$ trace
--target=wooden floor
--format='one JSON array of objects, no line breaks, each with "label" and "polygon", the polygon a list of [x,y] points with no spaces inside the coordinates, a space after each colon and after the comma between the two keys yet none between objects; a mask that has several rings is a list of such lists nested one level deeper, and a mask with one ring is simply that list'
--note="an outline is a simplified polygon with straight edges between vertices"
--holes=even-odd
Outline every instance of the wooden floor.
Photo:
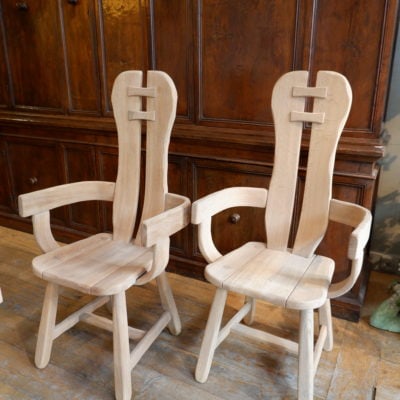
[{"label": "wooden floor", "polygon": [[[114,399],[113,378],[112,345],[111,334],[81,323],[55,341],[50,364],[43,370],[36,369],[33,363],[34,351],[45,283],[32,274],[30,261],[39,251],[31,235],[0,227],[0,284],[3,289],[4,303],[0,305],[0,399],[49,399],[54,400],[63,399]],[[214,291],[209,284],[169,274],[183,325],[182,335],[175,337],[164,331],[132,372],[134,399],[181,400],[203,400],[292,399],[296,397],[297,361],[295,357],[273,346],[267,347],[256,342],[244,343],[238,335],[231,334],[217,350],[209,378],[205,385],[195,382],[193,374],[205,324]],[[375,329],[368,325],[368,318],[374,308],[388,296],[387,287],[394,277],[373,272],[361,321],[356,323],[334,319],[335,344],[333,352],[323,353],[315,381],[315,399],[380,399],[400,399],[400,335]],[[147,327],[161,309],[155,286],[151,285],[131,289],[128,293],[129,320],[132,326]],[[256,324],[290,338],[296,338],[297,314],[272,308],[265,304],[259,304]],[[59,316],[63,317],[88,300],[87,296],[67,290],[60,297]],[[228,300],[227,317],[240,305],[243,298],[231,295]]]}]

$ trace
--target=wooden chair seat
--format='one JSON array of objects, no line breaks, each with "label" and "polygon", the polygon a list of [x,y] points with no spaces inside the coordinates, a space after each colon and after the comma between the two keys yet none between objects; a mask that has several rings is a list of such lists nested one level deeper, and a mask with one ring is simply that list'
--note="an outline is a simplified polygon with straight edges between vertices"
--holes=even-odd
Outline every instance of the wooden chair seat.
[{"label": "wooden chair seat", "polygon": [[37,257],[32,262],[34,273],[42,279],[89,294],[98,296],[111,295],[124,291],[136,283],[138,278],[151,269],[153,254],[150,248],[135,246],[130,242],[114,241],[111,234],[102,233],[57,249]]},{"label": "wooden chair seat", "polygon": [[265,243],[250,242],[229,253],[207,266],[205,276],[208,281],[218,287],[269,302],[273,304],[298,310],[321,307],[325,302],[334,270],[334,261],[326,257],[317,255],[307,258],[286,252],[268,249]]}]

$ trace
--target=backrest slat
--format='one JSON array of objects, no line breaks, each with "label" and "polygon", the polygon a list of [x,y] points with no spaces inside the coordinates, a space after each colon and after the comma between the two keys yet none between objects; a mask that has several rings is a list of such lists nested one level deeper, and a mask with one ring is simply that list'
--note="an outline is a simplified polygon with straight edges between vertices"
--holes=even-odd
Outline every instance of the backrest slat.
[{"label": "backrest slat", "polygon": [[[173,124],[175,119],[177,100],[177,94],[175,86],[171,78],[163,72],[159,71],[148,71],[147,78],[147,84],[148,88],[156,88],[156,92],[155,97],[147,97],[147,112],[154,112],[155,116],[155,120],[147,120],[146,148],[146,167],[145,190],[144,201],[141,222],[148,218],[158,214],[164,210],[165,206],[165,196],[168,191],[167,177],[168,165],[168,148]],[[140,244],[141,232],[141,223],[134,243]]]},{"label": "backrest slat", "polygon": [[142,101],[141,97],[128,95],[128,87],[142,87],[142,71],[127,71],[120,74],[114,82],[111,99],[113,104],[114,116],[117,125],[119,153],[118,160],[118,172],[115,191],[113,207],[113,236],[114,240],[121,240],[127,242],[131,241],[136,219],[140,182],[140,164],[141,142],[141,121],[136,119],[128,120],[128,114],[134,112],[140,112]]},{"label": "backrest slat", "polygon": [[307,171],[300,221],[292,253],[306,257],[312,256],[324,235],[328,225],[329,207],[331,198],[334,163],[337,145],[349,113],[352,99],[351,87],[346,79],[340,74],[329,71],[318,71],[316,86],[328,88],[326,98],[315,98],[313,110],[316,113],[325,113],[324,123],[320,124],[314,123],[312,127],[308,158]]},{"label": "backrest slat", "polygon": [[307,87],[308,71],[295,71],[284,75],[275,84],[272,96],[272,110],[275,127],[275,152],[273,173],[269,188],[265,219],[268,248],[278,250],[286,250],[288,243],[291,226],[297,179],[300,146],[303,126],[303,122],[290,122],[290,115],[292,111],[303,112],[305,105],[305,97],[292,97],[292,87]]},{"label": "backrest slat", "polygon": [[[167,181],[168,159],[168,149],[171,132],[176,113],[177,95],[176,89],[172,80],[166,73],[159,71],[147,71],[147,87],[142,87],[142,71],[127,71],[120,74],[115,80],[112,93],[112,101],[118,134],[118,145],[119,149],[118,172],[115,191],[113,209],[113,240],[131,241],[137,217],[140,183],[142,120],[146,125],[146,162],[143,209],[141,218],[141,222],[164,211],[166,194],[168,190]],[[140,244],[141,230],[140,223],[135,243]],[[142,110],[142,104],[146,103],[146,110]],[[146,100],[142,101],[144,96]]]},{"label": "backrest slat", "polygon": [[[282,76],[275,85],[272,96],[272,109],[275,126],[275,155],[273,172],[269,190],[265,217],[266,221],[267,247],[276,250],[287,250],[291,227],[297,182],[303,123],[312,122],[305,186],[299,224],[292,253],[307,257],[312,256],[324,235],[328,224],[329,206],[331,197],[334,163],[337,145],[349,113],[352,99],[351,88],[345,77],[335,72],[327,71],[318,71],[316,87],[308,87],[308,71],[293,71]],[[314,97],[312,112],[305,112],[306,97]]]}]

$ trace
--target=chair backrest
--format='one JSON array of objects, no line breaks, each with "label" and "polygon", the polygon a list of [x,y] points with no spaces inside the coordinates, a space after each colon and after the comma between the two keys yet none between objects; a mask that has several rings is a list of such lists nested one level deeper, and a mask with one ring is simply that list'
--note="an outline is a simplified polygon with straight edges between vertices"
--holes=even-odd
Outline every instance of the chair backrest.
[{"label": "chair backrest", "polygon": [[[171,132],[176,113],[177,93],[173,82],[168,75],[160,71],[147,71],[147,87],[142,87],[143,75],[141,71],[127,71],[120,74],[115,80],[111,96],[118,135],[119,156],[118,163],[118,170],[113,207],[113,239],[129,242],[132,238],[137,216],[141,175],[145,175],[145,193],[141,221],[164,211],[165,195],[168,191],[167,181],[168,159],[168,149]],[[145,121],[146,145],[146,165],[145,174],[141,174],[142,121]],[[140,245],[140,224],[136,242]],[[146,110],[141,110],[144,103]]]},{"label": "chair backrest", "polygon": [[[312,124],[308,155],[306,178],[301,213],[292,253],[307,257],[311,256],[324,236],[327,227],[332,188],[332,180],[336,148],[350,110],[352,98],[351,88],[345,77],[337,73],[329,71],[318,71],[315,87],[308,87],[308,71],[293,71],[282,76],[275,85],[272,96],[272,109],[275,127],[275,155],[273,173],[268,193],[266,216],[267,248],[279,250],[287,250],[290,235],[298,176],[298,169],[304,121]],[[313,112],[305,112],[308,97],[313,98]]]}]

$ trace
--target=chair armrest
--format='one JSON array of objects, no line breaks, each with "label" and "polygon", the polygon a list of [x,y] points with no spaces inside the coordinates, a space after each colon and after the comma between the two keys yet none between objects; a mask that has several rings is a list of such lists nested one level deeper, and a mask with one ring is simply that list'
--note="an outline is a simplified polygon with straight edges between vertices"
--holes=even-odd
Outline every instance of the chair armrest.
[{"label": "chair armrest", "polygon": [[21,217],[26,217],[48,211],[58,207],[83,201],[97,200],[112,201],[114,196],[115,183],[111,182],[95,181],[84,181],[61,185],[24,194],[20,195],[18,198],[19,212]]},{"label": "chair armrest", "polygon": [[190,221],[190,200],[186,197],[179,195],[167,193],[165,199],[165,211],[153,217],[144,220],[142,224],[141,237],[142,244],[147,247],[153,246],[161,240],[167,238],[187,226]]},{"label": "chair armrest", "polygon": [[263,188],[243,187],[232,187],[215,192],[196,201],[192,205],[192,216],[191,223],[198,225],[198,239],[200,251],[209,264],[222,256],[215,246],[212,238],[211,225],[212,216],[226,209],[234,207],[252,207],[265,208],[267,200],[267,190]]},{"label": "chair armrest", "polygon": [[369,210],[353,203],[332,199],[330,205],[329,220],[350,226],[355,228],[350,235],[347,256],[352,261],[350,275],[341,281],[331,285],[329,289],[329,298],[335,298],[344,294],[351,289],[357,280],[362,268],[364,253],[364,249],[369,239],[372,220],[372,216]]},{"label": "chair armrest", "polygon": [[329,219],[332,221],[351,226],[355,228],[352,232],[350,236],[348,250],[348,259],[353,260],[363,257],[363,253],[365,246],[369,240],[372,218],[370,211],[364,207],[351,203],[334,199],[332,199],[330,204]]},{"label": "chair armrest", "polygon": [[60,246],[55,240],[51,231],[49,211],[58,207],[82,201],[97,200],[112,201],[114,196],[115,183],[111,182],[91,181],[82,181],[53,187],[24,194],[18,197],[19,212],[22,217],[33,216],[32,221],[35,238],[42,251],[46,253]]}]

